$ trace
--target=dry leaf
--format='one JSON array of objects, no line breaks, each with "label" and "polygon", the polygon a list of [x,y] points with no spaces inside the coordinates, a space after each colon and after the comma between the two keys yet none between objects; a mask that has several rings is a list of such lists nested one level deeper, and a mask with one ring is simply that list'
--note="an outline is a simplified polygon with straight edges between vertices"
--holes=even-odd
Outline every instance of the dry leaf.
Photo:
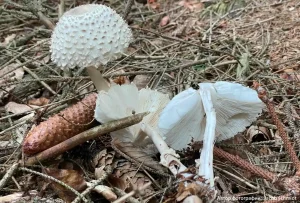
[{"label": "dry leaf", "polygon": [[[104,196],[107,200],[111,201],[111,202],[116,200],[117,199],[117,195],[111,191],[113,190],[107,186],[102,185],[98,185],[92,190]],[[87,183],[89,187],[93,185],[91,183]]]},{"label": "dry leaf", "polygon": [[14,145],[9,141],[0,141],[0,150],[3,150],[7,148],[14,147]]},{"label": "dry leaf", "polygon": [[109,165],[110,166],[112,165],[115,154],[115,152],[114,151],[108,152],[107,151],[106,147],[105,149],[104,149],[96,154],[93,159],[92,163],[95,168],[104,166],[105,167]]},{"label": "dry leaf", "polygon": [[[14,140],[18,145],[21,144],[28,131],[29,127],[30,129],[31,124],[24,123],[24,124],[15,129],[15,131],[16,137],[15,135]],[[19,119],[20,120],[22,119],[27,120],[32,119],[34,117],[34,113],[32,113],[30,114],[25,116]]]},{"label": "dry leaf", "polygon": [[204,8],[204,4],[203,3],[196,0],[183,0],[178,3],[178,4],[182,6],[183,6],[191,11],[199,11],[203,9]]},{"label": "dry leaf", "polygon": [[155,10],[159,10],[160,6],[160,2],[159,4],[156,0],[148,0],[148,3],[149,7]]},{"label": "dry leaf", "polygon": [[[135,53],[136,51],[137,53],[137,49],[133,47],[128,47],[127,51],[128,55],[131,55]],[[136,25],[132,25],[132,27],[138,28],[140,27]]]},{"label": "dry leaf", "polygon": [[181,182],[182,183],[179,183],[177,196],[176,199],[179,202],[183,200],[188,196],[191,195],[195,195],[199,192],[199,188],[200,186],[195,183],[188,184],[187,187],[185,183]]},{"label": "dry leaf", "polygon": [[167,15],[168,16],[165,16],[161,19],[160,24],[161,27],[166,26],[168,23],[169,25],[170,19],[171,18]]},{"label": "dry leaf", "polygon": [[[111,78],[109,79],[110,83],[114,83],[120,85],[126,84],[130,84],[130,81],[128,77],[126,76],[119,76],[117,77],[116,77],[112,79]],[[121,74],[126,72],[122,69],[120,70],[111,72],[114,74]]]},{"label": "dry leaf", "polygon": [[268,146],[262,146],[259,150],[259,155],[262,156],[271,155],[272,153],[272,152]]},{"label": "dry leaf", "polygon": [[[151,181],[147,176],[142,173],[138,171],[138,167],[130,162],[126,160],[122,159],[123,160],[118,160],[116,163],[115,168],[112,174],[114,177],[114,182],[110,182],[112,185],[112,183],[116,184],[122,184],[122,182],[115,178],[119,178],[125,182],[125,192],[129,192],[143,186]],[[144,190],[142,195],[148,195],[152,193],[154,191],[152,187],[151,186]]]},{"label": "dry leaf", "polygon": [[120,76],[116,78],[112,81],[115,83],[119,85],[128,84],[130,84],[130,81],[128,77],[126,76]]},{"label": "dry leaf", "polygon": [[227,28],[228,26],[228,21],[226,20],[221,20],[218,24],[218,28]]},{"label": "dry leaf", "polygon": [[190,196],[187,197],[187,199],[186,197],[182,203],[203,203],[203,202],[198,196],[194,195]]},{"label": "dry leaf", "polygon": [[38,192],[35,190],[30,190],[32,191],[22,192],[17,192],[9,195],[3,196],[0,197],[0,202],[3,203],[9,203],[7,202],[11,203],[24,202],[30,202],[31,198],[38,195]]},{"label": "dry leaf", "polygon": [[[248,142],[248,141],[242,133],[240,133],[238,134],[232,138],[227,140],[222,141],[222,144],[227,145],[242,145],[250,142]],[[246,152],[248,147],[246,145],[244,150],[240,150],[237,148],[226,148],[225,146],[226,151],[231,154],[238,156],[242,158],[247,159],[247,153],[246,155],[245,150]]]},{"label": "dry leaf", "polygon": [[[294,73],[296,71],[292,68],[287,68],[289,69],[285,69],[284,72],[287,73]],[[295,68],[296,68],[296,67],[295,66]]]},{"label": "dry leaf", "polygon": [[119,150],[134,160],[141,164],[149,167],[159,172],[159,171],[165,173],[166,171],[166,169],[160,165],[158,161],[156,161],[151,157],[147,154],[145,153],[143,149],[135,146],[130,142],[120,142],[119,140],[115,139],[112,142],[113,145]]},{"label": "dry leaf", "polygon": [[198,195],[196,196],[201,197],[206,196],[204,195],[208,193],[208,188],[201,188],[201,186],[195,182],[189,183],[191,184],[186,185],[186,183],[182,182],[180,182],[178,188],[178,192],[176,196],[176,200],[179,202],[184,200],[187,197],[191,195]]},{"label": "dry leaf", "polygon": [[30,105],[43,106],[48,104],[49,103],[49,99],[48,99],[44,97],[39,97],[41,98],[33,99],[29,100],[28,103]]},{"label": "dry leaf", "polygon": [[124,191],[125,191],[125,190],[127,187],[128,183],[124,182],[126,181],[122,179],[118,177],[117,177],[112,174],[113,175],[111,175],[108,177],[108,181],[111,185],[120,189]]},{"label": "dry leaf", "polygon": [[9,36],[5,37],[4,42],[0,43],[0,46],[5,46],[9,44],[9,43],[15,39],[16,35],[17,34],[10,34],[12,35],[7,35]]},{"label": "dry leaf", "polygon": [[22,79],[23,75],[24,75],[24,71],[21,67],[15,70],[12,69],[14,69],[20,64],[12,64],[8,65],[2,69],[0,71],[0,75],[6,75],[0,79],[0,84],[3,84],[5,81],[5,79],[15,79],[17,80]]},{"label": "dry leaf", "polygon": [[[1,78],[0,76],[0,85],[6,83],[6,79],[14,80],[18,80],[22,79],[24,74],[24,70],[21,68],[16,69],[18,70],[11,71],[19,64],[11,64],[7,66],[0,70],[0,75],[4,75],[4,74],[8,73],[8,74]],[[17,85],[9,85],[11,86],[6,86],[4,87],[5,91],[4,91],[0,89],[0,102],[2,98],[7,95],[7,92],[9,92],[14,89],[14,87]]]},{"label": "dry leaf", "polygon": [[[20,118],[13,123],[16,124],[20,124],[18,127],[13,130],[14,132],[14,136],[10,136],[12,135],[11,131],[10,133],[7,133],[7,136],[2,138],[3,141],[0,141],[0,152],[2,147],[3,149],[13,147],[18,147],[22,142],[27,133],[31,126],[31,124],[26,123],[26,122],[34,117],[35,113],[31,113],[27,115]],[[4,141],[5,140],[7,141]]]},{"label": "dry leaf", "polygon": [[[105,168],[109,166],[112,167],[113,167],[114,160],[115,156],[115,151],[107,152],[107,148],[106,148],[101,151],[97,153],[94,157],[92,161],[92,163],[95,168],[95,177],[98,179],[102,177],[105,171]],[[112,175],[111,174],[108,178],[108,180],[110,183],[112,185],[122,190],[124,190],[126,189],[126,185],[125,181]]]},{"label": "dry leaf", "polygon": [[247,52],[243,53],[242,54],[240,57],[240,62],[237,67],[236,71],[237,79],[242,80],[249,74],[250,68],[249,64],[250,58],[250,54]]},{"label": "dry leaf", "polygon": [[271,140],[271,136],[269,131],[266,127],[258,126],[249,126],[251,127],[247,130],[246,137],[247,141],[248,139],[248,143],[263,141]]},{"label": "dry leaf", "polygon": [[282,139],[280,135],[279,136],[279,131],[277,130],[274,135],[273,139],[275,140],[275,146],[282,146]]},{"label": "dry leaf", "polygon": [[151,76],[145,75],[138,75],[133,79],[133,83],[137,86],[138,90],[143,89],[141,88],[146,88],[149,83],[151,79]]},{"label": "dry leaf", "polygon": [[103,177],[104,173],[105,173],[104,168],[105,170],[105,166],[101,166],[96,168],[95,167],[95,172],[94,173],[96,178],[98,179],[102,177]]},{"label": "dry leaf", "polygon": [[[45,168],[44,170],[46,174],[55,178],[65,183],[73,188],[79,192],[82,192],[87,186],[86,182],[80,172],[73,170],[60,169],[50,168]],[[76,198],[76,196],[73,192],[68,189],[67,189],[61,185],[51,181],[51,185],[53,189],[54,189],[61,199],[62,199],[66,202],[70,202]]]},{"label": "dry leaf", "polygon": [[202,27],[204,26],[203,22],[198,20],[199,19],[192,17],[194,16],[191,16],[187,18],[182,24],[178,24],[175,30],[173,31],[172,32],[172,36],[185,36],[183,37],[187,40],[194,37],[194,35],[195,35],[199,34],[198,27]]},{"label": "dry leaf", "polygon": [[49,63],[51,58],[50,54],[46,55],[43,59],[42,57],[41,62],[45,64]]},{"label": "dry leaf", "polygon": [[298,81],[299,83],[300,79],[300,75],[298,72],[298,74],[295,72],[284,72],[286,73],[282,73],[280,76],[280,78],[291,81]]},{"label": "dry leaf", "polygon": [[18,114],[26,112],[31,110],[35,107],[34,106],[30,106],[25,104],[19,104],[15,102],[10,102],[6,104],[5,107],[6,111],[16,114]]}]

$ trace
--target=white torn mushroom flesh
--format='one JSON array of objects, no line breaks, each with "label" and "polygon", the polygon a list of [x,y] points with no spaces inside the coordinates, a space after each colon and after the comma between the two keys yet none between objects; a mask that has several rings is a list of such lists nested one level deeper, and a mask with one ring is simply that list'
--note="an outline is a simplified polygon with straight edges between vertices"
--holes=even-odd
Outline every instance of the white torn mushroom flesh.
[{"label": "white torn mushroom flesh", "polygon": [[[143,121],[153,128],[153,129],[158,131],[157,124],[159,117],[160,113],[170,100],[169,101],[168,95],[166,95],[157,91],[146,88],[139,90],[137,89],[136,85],[132,83],[133,84],[116,85],[112,85],[108,91],[100,91],[96,102],[95,117],[96,120],[102,123],[105,123],[130,116],[136,113],[149,112],[149,114],[143,118]],[[111,132],[111,136],[117,138],[121,141],[128,142],[132,142],[139,146],[145,145],[152,142],[147,136],[141,129],[141,124],[137,124],[127,128],[113,132]]]},{"label": "white torn mushroom flesh", "polygon": [[213,148],[215,139],[220,140],[228,139],[234,136],[239,132],[243,131],[248,126],[260,115],[264,106],[263,102],[259,99],[256,91],[236,83],[226,82],[221,81],[214,83],[199,83],[199,90],[190,88],[176,95],[166,107],[161,114],[158,125],[161,133],[167,144],[174,149],[179,150],[186,148],[191,141],[203,141],[203,146],[200,158],[199,174],[209,181],[208,182],[211,187],[214,185],[213,180]]},{"label": "white torn mushroom flesh", "polygon": [[161,133],[168,145],[177,150],[185,149],[191,141],[199,141],[203,140],[204,131],[206,124],[205,113],[200,93],[201,89],[210,91],[211,101],[216,112],[216,137],[217,141],[228,139],[241,132],[255,120],[260,114],[264,106],[263,102],[258,97],[256,91],[237,83],[225,82],[222,81],[214,83],[199,83],[200,90],[197,90],[190,88],[180,93],[173,98],[163,110],[160,116],[158,126]]}]

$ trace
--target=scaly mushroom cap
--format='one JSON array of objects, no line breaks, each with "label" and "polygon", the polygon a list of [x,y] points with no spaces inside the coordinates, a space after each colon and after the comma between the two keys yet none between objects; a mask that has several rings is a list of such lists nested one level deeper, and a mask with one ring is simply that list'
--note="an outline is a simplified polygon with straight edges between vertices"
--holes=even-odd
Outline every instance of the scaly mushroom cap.
[{"label": "scaly mushroom cap", "polygon": [[77,66],[81,67],[105,65],[109,61],[117,59],[127,48],[132,38],[132,32],[122,17],[113,10],[105,5],[89,4],[76,7],[68,11],[61,17],[54,30],[52,35],[50,48],[52,61],[62,68],[73,68]]}]

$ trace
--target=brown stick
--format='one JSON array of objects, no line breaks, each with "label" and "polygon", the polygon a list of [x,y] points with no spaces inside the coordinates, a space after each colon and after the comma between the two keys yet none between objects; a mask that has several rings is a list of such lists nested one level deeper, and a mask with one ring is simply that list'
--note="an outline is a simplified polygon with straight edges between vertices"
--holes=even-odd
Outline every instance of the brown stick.
[{"label": "brown stick", "polygon": [[19,166],[19,163],[14,163],[2,178],[0,181],[0,190],[3,189],[3,188],[8,181],[14,174],[17,170]]},{"label": "brown stick", "polygon": [[62,142],[36,155],[37,156],[30,157],[25,161],[25,165],[29,166],[45,160],[47,160],[51,158],[56,157],[64,152],[73,148],[89,140],[97,138],[97,137],[106,133],[114,131],[125,128],[138,123],[142,120],[144,116],[148,114],[149,113],[141,113],[115,121],[110,122],[93,128],[81,133]]},{"label": "brown stick", "polygon": [[37,15],[42,23],[48,28],[52,30],[54,30],[55,26],[49,19],[49,18],[45,16],[42,12],[39,11],[38,10]]}]

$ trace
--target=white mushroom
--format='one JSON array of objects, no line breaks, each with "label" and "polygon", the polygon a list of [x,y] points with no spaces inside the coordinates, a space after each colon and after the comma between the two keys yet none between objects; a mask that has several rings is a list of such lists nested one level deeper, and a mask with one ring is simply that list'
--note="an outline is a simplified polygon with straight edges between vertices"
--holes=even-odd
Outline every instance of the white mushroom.
[{"label": "white mushroom", "polygon": [[[200,83],[199,85],[200,89],[209,90],[211,95],[211,99],[216,113],[216,135],[218,141],[230,138],[242,131],[256,119],[262,111],[264,104],[258,97],[256,91],[237,83],[225,82],[221,81],[214,83]],[[187,147],[187,144],[191,142],[192,137],[194,141],[201,141],[203,138],[204,130],[206,123],[205,119],[203,119],[205,114],[202,101],[199,90],[189,88],[174,97],[162,112],[159,121],[159,128],[167,143],[173,148],[179,150]]]},{"label": "white mushroom", "polygon": [[107,64],[107,62],[117,59],[127,48],[132,38],[132,32],[122,17],[113,10],[105,5],[91,4],[87,4],[76,7],[68,11],[61,17],[54,30],[52,35],[50,48],[52,61],[62,68],[74,68],[75,66],[86,67],[91,78],[98,90],[108,90],[108,85],[96,67]]},{"label": "white mushroom", "polygon": [[203,139],[205,125],[201,124],[204,118],[205,114],[201,98],[200,93],[193,88],[189,88],[175,96],[167,105],[160,115],[158,126],[162,136],[165,140],[167,144],[171,147],[176,150],[180,150],[187,147],[187,146],[192,140],[197,141]]},{"label": "white mushroom", "polygon": [[200,88],[210,91],[212,99],[213,106],[216,111],[217,122],[216,125],[217,140],[219,141],[228,139],[234,136],[238,133],[244,131],[246,127],[256,120],[261,113],[265,105],[259,98],[257,92],[254,90],[237,83],[226,82],[224,81],[220,81],[215,83],[199,83]]},{"label": "white mushroom", "polygon": [[[119,85],[114,85],[107,91],[100,91],[96,102],[95,117],[96,120],[102,123],[106,123],[114,120],[123,118],[131,115],[136,113],[149,112],[149,114],[143,118],[143,122],[148,124],[152,128],[158,131],[157,124],[160,113],[169,101],[168,95],[163,94],[157,91],[149,89],[150,88],[138,90],[135,84],[131,84]],[[111,133],[112,136],[117,138],[122,141],[129,142],[133,142],[138,145],[141,146],[149,142],[150,141],[142,130],[140,124],[137,124],[130,127],[120,130]]]},{"label": "white mushroom", "polygon": [[177,150],[186,148],[192,137],[196,141],[203,141],[203,147],[201,152],[199,174],[209,181],[210,186],[213,186],[213,170],[212,166],[213,156],[213,148],[215,137],[219,140],[222,140],[230,138],[242,131],[256,119],[262,111],[264,104],[258,97],[256,91],[238,84],[223,81],[214,83],[199,83],[200,90],[196,90],[191,88],[182,92],[175,96],[162,112],[159,121],[159,128],[168,145]]}]

